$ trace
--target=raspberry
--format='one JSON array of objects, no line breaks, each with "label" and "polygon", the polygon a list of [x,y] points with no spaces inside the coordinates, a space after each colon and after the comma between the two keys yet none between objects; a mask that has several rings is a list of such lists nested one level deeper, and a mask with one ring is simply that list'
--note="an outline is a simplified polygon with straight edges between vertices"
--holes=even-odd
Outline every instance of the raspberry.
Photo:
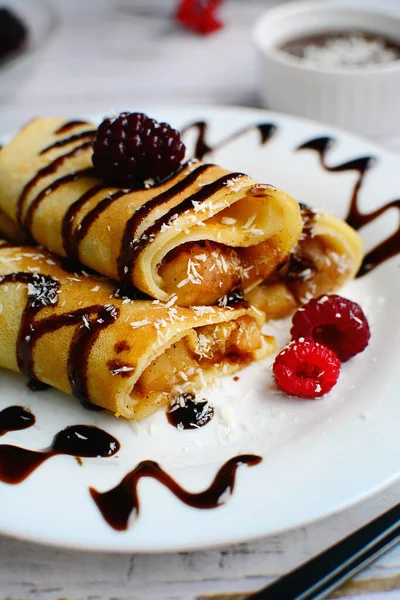
[{"label": "raspberry", "polygon": [[293,317],[291,333],[293,339],[305,338],[321,343],[335,351],[340,360],[344,362],[365,349],[370,339],[370,331],[368,322],[360,306],[354,302],[337,295],[323,295],[308,302],[303,308],[298,310]]},{"label": "raspberry", "polygon": [[112,183],[125,187],[143,188],[159,183],[177,171],[185,154],[185,145],[181,142],[179,132],[173,129],[167,124],[158,122],[141,113],[125,113],[120,114],[117,119],[105,119],[98,128],[94,142],[92,161],[96,170],[102,178]]},{"label": "raspberry", "polygon": [[304,340],[291,342],[286,348],[277,355],[273,367],[273,372],[276,384],[286,394],[312,399],[320,397],[330,391],[337,382],[340,371],[340,361],[332,350],[318,343]]}]

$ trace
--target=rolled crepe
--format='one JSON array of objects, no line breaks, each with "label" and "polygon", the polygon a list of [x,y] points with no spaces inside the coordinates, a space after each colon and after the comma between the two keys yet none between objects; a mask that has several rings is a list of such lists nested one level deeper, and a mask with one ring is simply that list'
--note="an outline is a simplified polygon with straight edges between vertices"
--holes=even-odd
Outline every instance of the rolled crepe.
[{"label": "rolled crepe", "polygon": [[192,392],[220,375],[233,373],[253,361],[261,358],[275,349],[274,339],[260,334],[264,315],[243,306],[226,308],[212,307],[179,307],[170,303],[121,297],[113,284],[105,279],[63,268],[57,258],[41,249],[4,243],[0,248],[0,366],[15,371],[21,371],[27,375],[77,397],[84,403],[91,403],[129,419],[142,419],[170,401],[179,393]]},{"label": "rolled crepe", "polygon": [[0,152],[0,208],[37,242],[61,256],[68,256],[125,285],[132,285],[154,298],[165,301],[171,294],[175,294],[180,305],[210,305],[234,289],[249,290],[268,277],[285,260],[296,243],[302,229],[299,205],[290,196],[270,185],[259,184],[243,173],[234,173],[212,164],[189,161],[173,176],[159,185],[140,190],[126,190],[108,185],[95,174],[91,160],[95,126],[81,121],[69,123],[56,118],[42,118],[31,122]]},{"label": "rolled crepe", "polygon": [[304,223],[303,232],[285,264],[271,277],[249,292],[245,297],[247,301],[265,313],[267,319],[285,317],[313,297],[338,291],[343,285],[355,277],[360,267],[363,256],[363,243],[358,233],[345,222],[330,214],[320,211],[315,211],[302,204],[301,211]]}]

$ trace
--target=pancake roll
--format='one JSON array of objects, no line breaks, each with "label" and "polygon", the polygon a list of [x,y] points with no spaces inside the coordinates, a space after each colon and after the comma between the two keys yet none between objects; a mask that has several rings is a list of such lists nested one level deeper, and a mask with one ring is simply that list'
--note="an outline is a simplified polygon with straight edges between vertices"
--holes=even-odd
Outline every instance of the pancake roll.
[{"label": "pancake roll", "polygon": [[0,153],[0,209],[26,233],[38,243],[61,256],[67,256],[127,286],[134,286],[153,298],[165,301],[172,295],[176,295],[178,305],[214,305],[218,299],[236,289],[248,291],[273,274],[279,265],[286,261],[302,230],[299,204],[286,193],[268,184],[260,184],[244,174],[227,170],[216,165],[193,161],[185,162],[178,171],[160,184],[148,181],[143,189],[124,189],[107,184],[92,166],[92,149],[96,128],[93,124],[53,118],[39,118],[27,125]]},{"label": "pancake roll", "polygon": [[262,314],[241,304],[224,308],[214,307],[178,307],[173,297],[168,303],[124,297],[112,282],[73,268],[46,251],[28,246],[16,246],[9,242],[0,244],[0,366],[24,374],[77,397],[82,403],[101,407],[128,419],[142,419],[168,403],[178,394],[194,391],[219,376],[232,373],[274,351],[275,339],[260,334],[264,319]]},{"label": "pancake roll", "polygon": [[271,277],[249,292],[245,297],[248,302],[265,313],[266,319],[286,317],[313,297],[336,292],[355,277],[360,267],[363,256],[363,242],[358,233],[344,221],[326,212],[313,210],[302,204],[301,211],[304,225],[302,233],[286,262]]}]

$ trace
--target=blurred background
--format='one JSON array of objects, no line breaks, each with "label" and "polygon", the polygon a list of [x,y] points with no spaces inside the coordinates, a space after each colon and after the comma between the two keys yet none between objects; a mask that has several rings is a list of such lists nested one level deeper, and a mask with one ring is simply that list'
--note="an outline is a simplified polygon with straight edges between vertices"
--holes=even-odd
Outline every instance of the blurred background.
[{"label": "blurred background", "polygon": [[[10,32],[10,24],[1,20],[7,10],[24,22],[27,35],[16,51],[0,57],[0,133],[11,132],[35,115],[87,115],[128,109],[143,110],[150,104],[217,104],[221,105],[262,106],[260,73],[252,31],[255,20],[269,8],[286,4],[285,0],[0,0],[0,50],[2,36]],[[177,13],[190,10],[190,5],[209,6],[211,15],[202,32],[193,31],[193,23],[185,17],[178,22]],[[333,0],[342,5],[383,7],[387,5],[400,9],[399,0]],[[400,148],[400,131],[385,132],[385,146]],[[332,0],[317,0],[318,5],[326,5]],[[400,67],[397,81],[400,87]]]},{"label": "blurred background", "polygon": [[1,0],[0,5],[18,9],[35,31],[35,54],[26,66],[5,77],[0,67],[0,130],[7,130],[36,114],[67,114],[131,107],[139,108],[151,103],[210,103],[258,106],[256,64],[250,37],[252,22],[268,7],[280,2],[275,0],[229,0],[222,2],[219,11],[223,27],[210,35],[197,34],[179,25],[172,17],[178,7],[178,0],[39,0]]}]

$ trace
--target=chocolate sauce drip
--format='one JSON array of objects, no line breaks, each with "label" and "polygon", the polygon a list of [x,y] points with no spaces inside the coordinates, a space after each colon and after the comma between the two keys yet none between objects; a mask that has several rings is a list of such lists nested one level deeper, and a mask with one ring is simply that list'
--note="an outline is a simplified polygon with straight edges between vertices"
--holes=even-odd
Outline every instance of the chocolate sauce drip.
[{"label": "chocolate sauce drip", "polygon": [[25,219],[25,228],[31,232],[34,215],[40,204],[48,195],[60,188],[83,177],[94,177],[94,168],[86,168],[88,169],[83,169],[59,178],[51,184],[43,189],[34,199],[30,204],[26,212]]},{"label": "chocolate sauce drip", "polygon": [[[376,246],[365,255],[356,277],[358,278],[368,273],[381,264],[390,258],[400,253],[400,218],[397,230]],[[387,203],[378,209],[369,213],[360,213],[356,204],[352,211],[351,216],[355,224],[362,223],[356,227],[357,229],[373,221],[390,209],[393,208],[398,209],[400,217],[400,199],[398,199]]]},{"label": "chocolate sauce drip", "polygon": [[85,142],[57,158],[41,169],[37,173],[24,187],[18,199],[16,212],[18,221],[21,226],[24,226],[23,212],[28,195],[41,179],[49,175],[54,173],[69,159],[77,156],[92,146],[92,141],[88,142]]},{"label": "chocolate sauce drip", "polygon": [[93,140],[97,130],[91,129],[67,137],[52,144],[42,149],[39,155],[42,155],[55,148],[62,147],[79,140],[89,139]]},{"label": "chocolate sauce drip", "polygon": [[202,160],[204,156],[225,146],[253,129],[258,129],[260,136],[260,141],[262,145],[269,141],[276,131],[276,125],[269,123],[263,123],[247,126],[232,134],[224,138],[217,144],[213,146],[209,145],[206,140],[208,125],[205,121],[199,121],[188,125],[182,129],[182,135],[194,128],[197,132],[197,139],[195,143],[194,157]]},{"label": "chocolate sauce drip", "polygon": [[[370,168],[376,163],[376,158],[369,156],[361,157],[357,159],[334,166],[330,166],[326,164],[326,156],[334,141],[334,138],[328,137],[320,137],[309,141],[298,147],[297,150],[311,149],[317,152],[320,158],[321,167],[330,172],[356,171],[359,175],[352,193],[349,210],[346,218],[346,222],[355,229],[359,230],[367,224],[373,222],[380,216],[389,210],[394,208],[400,211],[400,199],[388,202],[379,208],[369,213],[363,213],[359,207],[359,193],[366,175]],[[361,277],[375,268],[390,258],[400,253],[400,222],[397,230],[365,255],[358,273],[356,277]]]},{"label": "chocolate sauce drip", "polygon": [[186,505],[200,509],[211,509],[222,505],[226,496],[226,492],[233,493],[237,468],[242,464],[253,466],[259,464],[263,458],[256,455],[242,455],[230,459],[220,468],[210,486],[202,492],[194,493],[189,492],[184,489],[154,461],[146,460],[140,463],[114,488],[106,492],[99,492],[93,488],[89,488],[91,495],[107,523],[116,530],[121,531],[128,529],[128,521],[132,512],[134,512],[136,519],[140,512],[140,503],[137,489],[139,481],[143,478],[153,478],[166,487],[180,500]]},{"label": "chocolate sauce drip", "polygon": [[321,165],[326,171],[336,173],[336,172],[357,171],[359,175],[352,194],[349,212],[345,221],[354,227],[351,221],[353,208],[357,206],[359,193],[365,177],[370,168],[376,163],[376,159],[371,156],[366,156],[333,166],[326,165],[326,158],[329,150],[336,140],[331,137],[320,137],[311,140],[301,145],[297,149],[298,151],[306,149],[313,150],[317,152],[319,156]]},{"label": "chocolate sauce drip", "polygon": [[180,430],[193,429],[197,429],[205,425],[210,422],[214,415],[214,408],[207,400],[197,400],[193,394],[185,393],[186,394],[181,394],[173,400],[167,412],[167,419],[170,424]]},{"label": "chocolate sauce drip", "polygon": [[34,392],[41,391],[45,391],[51,387],[51,386],[34,378],[32,378],[28,381],[27,386],[30,390]]},{"label": "chocolate sauce drip", "polygon": [[50,315],[44,319],[35,318],[42,308],[58,305],[58,298],[59,282],[53,278],[36,273],[27,273],[19,272],[0,277],[0,285],[7,283],[21,283],[30,284],[32,288],[28,294],[27,304],[22,315],[16,350],[18,368],[30,378],[36,379],[33,356],[36,343],[44,335],[55,331],[66,326],[76,326],[69,350],[68,361],[68,378],[71,385],[73,395],[79,399],[84,407],[95,410],[102,410],[89,402],[89,396],[87,374],[88,363],[91,350],[100,333],[118,318],[119,311],[114,305],[93,305],[67,313]]},{"label": "chocolate sauce drip", "polygon": [[[117,191],[103,199],[84,216],[78,227],[73,229],[74,222],[77,215],[84,205],[90,201],[99,192],[108,188],[103,183],[88,191],[70,206],[63,219],[62,228],[63,245],[65,250],[69,257],[76,261],[80,261],[80,254],[79,249],[81,243],[86,236],[91,226],[109,206],[119,199],[132,192],[131,189]],[[129,274],[125,273],[125,262],[122,266],[121,261],[123,259],[130,264],[129,256],[127,255],[130,248],[130,243],[134,236],[130,235],[132,223],[134,228],[137,216],[137,218],[146,216],[151,209],[162,204],[172,197],[170,190],[157,196],[151,201],[139,209],[127,222],[122,243],[122,249],[118,263],[118,267],[121,274],[121,279],[124,285],[130,285],[130,279]],[[130,233],[129,240],[125,239]],[[170,189],[175,189],[175,185]],[[186,183],[186,187],[190,183]]]},{"label": "chocolate sauce drip", "polygon": [[77,319],[77,322],[82,321],[83,316],[89,321],[89,325],[85,324],[81,324],[75,331],[70,348],[68,362],[68,377],[72,387],[72,394],[87,406],[89,396],[87,374],[88,361],[92,347],[103,329],[105,329],[117,319],[119,315],[119,311],[115,306],[109,305],[107,306],[95,305],[74,312],[67,315],[70,320]]},{"label": "chocolate sauce drip", "polygon": [[[183,179],[164,192],[158,195],[143,205],[139,207],[126,224],[122,240],[121,249],[118,261],[118,276],[123,285],[130,285],[132,280],[132,271],[134,262],[138,248],[138,243],[133,242],[138,236],[138,230],[140,226],[153,210],[167,203],[174,197],[182,193],[195,183],[199,177],[212,167],[212,165],[206,164],[198,167],[191,172]],[[149,234],[147,229],[141,238]]]},{"label": "chocolate sauce drip", "polygon": [[94,426],[82,425],[73,425],[59,432],[54,438],[50,448],[40,451],[35,451],[11,445],[0,445],[0,481],[10,484],[18,484],[27,478],[34,470],[51,457],[58,455],[66,455],[93,458],[114,456],[120,447],[118,440],[105,431]]},{"label": "chocolate sauce drip", "polygon": [[161,217],[154,222],[144,233],[137,242],[133,244],[130,253],[131,264],[135,263],[139,255],[148,244],[152,242],[163,226],[170,226],[180,215],[196,206],[201,205],[216,193],[225,187],[228,181],[234,178],[245,176],[241,173],[235,172],[223,176],[209,184],[202,186],[200,190],[184,200],[177,206],[173,207]]},{"label": "chocolate sauce drip", "polygon": [[117,200],[128,193],[125,191],[121,190],[103,199],[91,210],[83,217],[78,227],[75,228],[74,232],[69,234],[69,239],[67,243],[70,257],[74,260],[80,261],[80,244],[86,236],[91,226],[107,208]]},{"label": "chocolate sauce drip", "polygon": [[74,261],[78,260],[77,255],[79,255],[75,248],[72,240],[74,235],[73,230],[74,222],[77,215],[84,205],[93,199],[96,194],[105,189],[105,184],[99,184],[90,189],[86,192],[78,199],[70,205],[63,218],[61,230],[64,250],[69,258]]},{"label": "chocolate sauce drip", "polygon": [[24,430],[34,425],[35,421],[35,416],[28,410],[20,406],[11,406],[0,411],[0,437],[11,431]]},{"label": "chocolate sauce drip", "polygon": [[88,125],[88,123],[84,121],[80,120],[72,120],[67,122],[58,128],[54,133],[54,134],[58,134],[65,133],[78,126],[84,125]]}]

